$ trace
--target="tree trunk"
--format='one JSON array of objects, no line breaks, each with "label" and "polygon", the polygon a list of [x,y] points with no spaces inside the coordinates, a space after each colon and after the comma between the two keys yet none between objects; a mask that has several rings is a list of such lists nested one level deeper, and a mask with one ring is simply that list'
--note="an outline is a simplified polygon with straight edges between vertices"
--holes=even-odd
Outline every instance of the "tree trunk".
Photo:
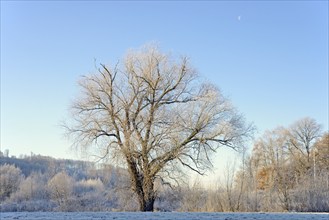
[{"label": "tree trunk", "polygon": [[150,176],[148,170],[146,170],[142,173],[138,170],[137,165],[132,158],[127,155],[126,156],[127,162],[130,175],[132,183],[132,190],[137,194],[138,198],[139,206],[139,210],[143,212],[153,212],[154,208],[155,197],[154,186],[154,177]]},{"label": "tree trunk", "polygon": [[153,212],[154,210],[155,195],[154,188],[154,184],[152,180],[143,179],[143,184],[140,184],[143,186],[141,190],[140,189],[138,194],[140,206],[140,211],[145,212]]},{"label": "tree trunk", "polygon": [[140,206],[140,211],[145,212],[153,212],[154,210],[154,203],[155,199],[153,198],[139,198]]}]

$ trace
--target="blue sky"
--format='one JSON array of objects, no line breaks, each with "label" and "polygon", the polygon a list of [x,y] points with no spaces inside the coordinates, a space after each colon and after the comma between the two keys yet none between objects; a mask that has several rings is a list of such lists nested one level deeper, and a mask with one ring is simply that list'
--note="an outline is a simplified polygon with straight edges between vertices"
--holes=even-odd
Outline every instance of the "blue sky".
[{"label": "blue sky", "polygon": [[68,109],[71,101],[78,93],[77,81],[80,76],[94,71],[94,59],[107,64],[116,63],[126,52],[130,48],[137,48],[149,42],[158,42],[162,50],[177,55],[188,55],[201,76],[214,83],[230,98],[235,106],[245,115],[246,119],[256,125],[260,134],[267,129],[272,129],[280,125],[287,126],[299,119],[306,116],[314,118],[323,125],[324,130],[328,130],[328,1],[209,1],[173,2],[169,1],[149,2],[74,1],[70,2],[58,1],[17,1],[13,2],[1,1],[1,150],[9,149],[10,153],[16,155],[33,153],[63,158],[74,158],[75,154],[69,150],[70,142],[63,138],[63,131],[59,125],[60,121],[68,117]]}]

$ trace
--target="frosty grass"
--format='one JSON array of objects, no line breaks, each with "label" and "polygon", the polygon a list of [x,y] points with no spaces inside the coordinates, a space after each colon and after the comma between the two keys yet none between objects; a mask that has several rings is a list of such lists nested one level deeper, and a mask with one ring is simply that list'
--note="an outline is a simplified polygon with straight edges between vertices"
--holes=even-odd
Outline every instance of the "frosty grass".
[{"label": "frosty grass", "polygon": [[203,213],[181,212],[156,212],[152,213],[132,212],[5,212],[0,214],[0,220],[12,220],[16,219],[29,220],[55,220],[59,219],[64,220],[71,220],[75,219],[80,220],[107,220],[105,219],[114,220],[124,220],[128,219],[139,220],[189,220],[208,219],[206,220],[214,219],[231,220],[235,219],[252,220],[262,220],[291,219],[295,220],[318,219],[329,220],[329,213]]}]

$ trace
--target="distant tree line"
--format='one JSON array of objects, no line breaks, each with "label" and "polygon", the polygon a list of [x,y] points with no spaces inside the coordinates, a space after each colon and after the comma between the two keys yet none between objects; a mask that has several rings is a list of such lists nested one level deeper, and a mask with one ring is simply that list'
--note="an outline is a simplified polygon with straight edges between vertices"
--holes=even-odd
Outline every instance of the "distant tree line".
[{"label": "distant tree line", "polygon": [[254,142],[250,155],[243,151],[240,168],[236,169],[236,163],[229,164],[226,168],[223,176],[214,189],[205,189],[197,182],[184,193],[183,204],[181,209],[186,211],[251,212],[265,211],[270,212],[292,211],[303,212],[329,212],[329,132],[321,132],[321,127],[314,119],[308,118],[304,118],[287,127],[280,127],[276,129],[265,132],[259,139]]},{"label": "distant tree line", "polygon": [[[227,165],[221,178],[215,183],[213,188],[205,188],[198,180],[191,184],[168,185],[159,181],[155,182],[155,192],[157,196],[155,203],[155,209],[161,211],[214,211],[219,212],[264,211],[275,212],[280,211],[329,212],[329,132],[321,132],[321,127],[314,119],[304,118],[288,127],[281,127],[264,133],[260,138],[255,141],[251,152],[245,151],[241,153],[241,160]],[[10,157],[2,152],[0,159],[0,211],[135,211],[139,210],[138,196],[131,190],[129,174],[127,170],[110,164],[58,159],[36,155],[16,157]]]},{"label": "distant tree line", "polygon": [[[135,210],[134,201],[130,199],[132,195],[128,195],[126,187],[126,170],[108,165],[81,161],[57,159],[38,155],[26,156],[20,158],[12,157],[6,157],[2,154],[0,158],[0,211],[101,211],[124,210]],[[125,191],[125,195],[120,194]]]}]

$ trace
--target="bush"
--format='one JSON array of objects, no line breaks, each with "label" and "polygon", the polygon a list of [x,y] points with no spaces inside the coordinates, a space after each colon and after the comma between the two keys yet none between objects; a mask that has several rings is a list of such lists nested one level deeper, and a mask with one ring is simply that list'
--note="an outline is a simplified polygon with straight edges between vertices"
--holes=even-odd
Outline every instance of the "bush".
[{"label": "bush", "polygon": [[1,201],[9,197],[12,193],[16,192],[20,183],[23,178],[23,176],[21,170],[13,165],[3,164],[5,165],[0,166],[0,201]]},{"label": "bush", "polygon": [[52,199],[58,204],[59,210],[60,211],[68,211],[70,198],[73,192],[74,179],[65,172],[61,172],[59,173],[58,173],[52,178],[48,181],[48,186],[50,193]]}]

